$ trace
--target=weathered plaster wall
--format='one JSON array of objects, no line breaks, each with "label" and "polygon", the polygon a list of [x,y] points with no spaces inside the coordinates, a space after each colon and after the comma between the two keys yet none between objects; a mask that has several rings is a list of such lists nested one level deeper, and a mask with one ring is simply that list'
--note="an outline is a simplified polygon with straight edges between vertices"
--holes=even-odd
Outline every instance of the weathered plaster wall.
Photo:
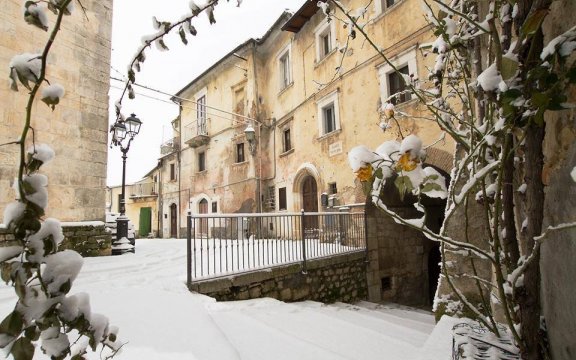
[{"label": "weathered plaster wall", "polygon": [[[112,5],[112,0],[99,1],[90,0],[83,2],[86,12],[77,8],[70,17],[65,17],[62,27],[48,60],[47,77],[53,83],[60,83],[65,87],[66,95],[54,112],[39,100],[33,108],[32,125],[35,129],[36,142],[47,143],[56,151],[56,158],[41,171],[49,176],[49,202],[46,213],[63,221],[104,220],[108,121],[108,101]],[[6,0],[0,15],[0,67],[7,70],[11,58],[18,53],[40,51],[50,35],[25,23],[22,14],[22,0]],[[25,116],[26,89],[21,87],[20,92],[11,92],[7,80],[0,88],[0,143],[16,140],[20,133]],[[17,146],[0,147],[0,214],[7,203],[15,198],[10,186],[17,172]],[[54,24],[54,18],[50,15],[50,23]]]},{"label": "weathered plaster wall", "polygon": [[351,302],[367,299],[366,274],[366,256],[364,252],[358,252],[321,259],[309,260],[307,264],[307,273],[303,274],[301,264],[294,264],[223,278],[194,283],[189,289],[215,298],[219,301],[230,301],[269,297],[288,302],[310,300],[330,303],[338,301]]}]

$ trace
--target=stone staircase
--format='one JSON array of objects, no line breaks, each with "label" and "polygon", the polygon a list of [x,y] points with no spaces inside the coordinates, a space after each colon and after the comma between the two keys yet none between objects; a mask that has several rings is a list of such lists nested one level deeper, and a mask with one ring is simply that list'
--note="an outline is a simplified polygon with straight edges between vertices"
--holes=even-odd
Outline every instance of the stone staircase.
[{"label": "stone staircase", "polygon": [[241,302],[243,308],[238,312],[238,302],[234,303],[234,312],[225,301],[208,305],[208,312],[216,325],[243,359],[297,359],[302,360],[333,359],[350,359],[367,360],[374,359],[413,360],[420,356],[421,349],[435,326],[433,314],[419,310],[393,305],[382,305],[364,302],[353,305],[338,303],[328,305],[310,301],[294,303],[283,303],[273,299],[260,299]]}]

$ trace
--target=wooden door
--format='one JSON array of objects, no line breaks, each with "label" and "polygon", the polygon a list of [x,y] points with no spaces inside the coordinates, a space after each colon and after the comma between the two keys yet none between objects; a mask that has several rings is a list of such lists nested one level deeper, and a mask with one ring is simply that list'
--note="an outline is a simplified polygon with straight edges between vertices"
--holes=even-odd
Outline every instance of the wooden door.
[{"label": "wooden door", "polygon": [[[311,176],[307,176],[304,180],[302,187],[303,204],[303,208],[305,212],[318,212],[318,203],[317,184],[315,179]],[[318,215],[312,215],[310,216],[306,216],[304,222],[304,228],[309,231],[313,230],[315,231],[318,227]]]},{"label": "wooden door", "polygon": [[[200,220],[200,226],[199,230],[200,234],[208,234],[208,219],[204,218]],[[199,213],[202,214],[208,214],[208,202],[206,199],[202,199],[199,203]]]},{"label": "wooden door", "polygon": [[177,205],[175,204],[171,204],[170,207],[170,236],[173,238],[177,238],[177,223],[178,225],[177,216]]}]

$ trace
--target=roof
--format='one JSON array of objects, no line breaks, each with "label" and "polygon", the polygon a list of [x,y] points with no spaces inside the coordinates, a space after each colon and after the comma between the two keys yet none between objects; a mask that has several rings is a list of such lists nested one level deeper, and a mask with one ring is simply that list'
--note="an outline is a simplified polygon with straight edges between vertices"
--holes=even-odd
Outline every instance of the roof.
[{"label": "roof", "polygon": [[[305,24],[315,15],[318,10],[318,0],[307,0],[302,6],[284,25],[282,28],[283,31],[287,31],[291,32],[298,33]],[[326,0],[319,0],[323,2],[326,2]]]},{"label": "roof", "polygon": [[260,44],[264,42],[270,35],[274,29],[280,26],[280,24],[288,19],[292,16],[292,13],[284,11],[274,23],[267,31],[262,37],[257,39],[251,38],[236,47],[212,65],[175,94],[170,100],[174,102],[179,102],[180,95],[195,84],[221,64],[236,53],[249,45],[254,44]]}]

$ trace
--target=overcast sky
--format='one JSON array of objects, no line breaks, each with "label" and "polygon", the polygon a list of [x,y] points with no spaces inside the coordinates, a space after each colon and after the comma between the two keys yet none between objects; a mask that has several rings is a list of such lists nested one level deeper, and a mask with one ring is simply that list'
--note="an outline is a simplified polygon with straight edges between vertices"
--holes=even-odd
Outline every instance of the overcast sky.
[{"label": "overcast sky", "polygon": [[[261,37],[286,9],[295,12],[306,0],[243,0],[241,7],[236,7],[237,0],[220,1],[215,11],[216,25],[210,25],[206,15],[202,14],[192,23],[198,31],[197,37],[189,37],[188,46],[182,43],[177,33],[168,36],[166,43],[171,51],[161,52],[154,47],[146,52],[146,60],[137,76],[137,83],[168,93],[173,94],[181,89],[210,66],[247,39]],[[136,100],[123,99],[123,112],[126,116],[133,112],[143,123],[140,134],[134,140],[128,153],[126,180],[128,184],[139,180],[156,165],[160,152],[160,144],[172,137],[170,123],[178,114],[178,107],[169,101],[170,97],[136,87]],[[125,78],[127,67],[141,42],[141,36],[156,32],[152,26],[152,16],[156,16],[160,21],[176,21],[184,14],[189,13],[188,0],[145,1],[139,0],[118,0],[114,2],[111,78]],[[107,184],[112,186],[121,184],[122,167],[120,149],[115,148],[109,149],[108,174]],[[110,123],[114,123],[113,105],[120,95],[121,82],[111,79],[110,102]],[[200,4],[203,0],[195,0]]]}]

